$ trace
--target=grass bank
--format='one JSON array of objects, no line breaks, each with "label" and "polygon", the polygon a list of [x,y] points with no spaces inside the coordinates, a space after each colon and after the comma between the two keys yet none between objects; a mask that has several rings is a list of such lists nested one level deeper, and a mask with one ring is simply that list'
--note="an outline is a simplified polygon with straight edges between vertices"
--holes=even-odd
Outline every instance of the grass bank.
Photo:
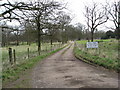
[{"label": "grass bank", "polygon": [[64,47],[57,49],[49,53],[47,53],[44,55],[35,57],[28,60],[25,60],[27,61],[22,64],[19,64],[15,66],[12,68],[10,68],[6,70],[2,73],[2,76],[3,84],[9,83],[9,82],[17,80],[20,76],[22,72],[26,71],[26,70],[30,69],[41,60],[42,60],[47,57],[59,51],[67,46],[66,44]]},{"label": "grass bank", "polygon": [[[88,42],[86,41],[77,41],[76,44],[79,44],[79,45],[76,45],[74,48],[74,52],[75,56],[81,60],[83,60],[83,61],[88,63],[93,64],[93,63],[97,65],[102,66],[108,69],[114,70],[118,72],[119,72],[120,68],[120,66],[118,62],[118,58],[117,53],[118,55],[117,49],[118,51],[118,45],[116,41],[106,40],[104,41],[103,41],[99,43],[101,51],[100,54],[97,50],[96,52],[96,49],[88,49],[90,50],[85,49],[85,45],[85,42]],[[81,47],[80,46],[80,44],[84,44],[83,46],[84,46],[84,47]]]}]

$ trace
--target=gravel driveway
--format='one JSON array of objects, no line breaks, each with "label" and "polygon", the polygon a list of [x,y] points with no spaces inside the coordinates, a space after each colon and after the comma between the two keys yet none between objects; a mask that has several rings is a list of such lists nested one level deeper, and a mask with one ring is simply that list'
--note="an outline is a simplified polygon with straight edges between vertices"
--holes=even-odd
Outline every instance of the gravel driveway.
[{"label": "gravel driveway", "polygon": [[44,60],[40,61],[32,70],[31,75],[31,83],[33,88],[117,88],[118,86],[118,74],[112,71],[110,71],[98,66],[98,67],[93,66],[83,62],[79,60],[74,57],[73,52],[74,45],[73,42],[69,49],[69,46],[60,51],[49,57]]}]

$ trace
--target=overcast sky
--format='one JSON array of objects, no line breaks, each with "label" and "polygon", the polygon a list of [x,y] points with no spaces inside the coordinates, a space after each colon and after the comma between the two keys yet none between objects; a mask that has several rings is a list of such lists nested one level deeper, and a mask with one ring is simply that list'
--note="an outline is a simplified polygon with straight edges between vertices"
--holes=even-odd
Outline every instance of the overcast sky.
[{"label": "overcast sky", "polygon": [[[67,3],[67,6],[68,10],[67,11],[69,14],[70,12],[73,18],[72,22],[70,23],[74,24],[79,23],[86,24],[84,15],[83,14],[84,10],[85,12],[84,6],[89,4],[89,5],[93,3],[91,2],[95,2],[104,4],[107,0],[55,0],[58,1],[62,2]],[[100,28],[99,26],[99,29],[104,30],[106,29],[103,27],[103,24]],[[113,25],[111,24],[113,23],[109,22],[105,25]],[[117,1],[119,0],[108,0],[110,2]],[[19,1],[17,0],[8,0],[11,1]],[[8,1],[6,0],[2,0],[2,2]],[[7,24],[11,24],[13,23],[9,23]],[[26,0],[21,0],[24,1]]]},{"label": "overcast sky", "polygon": [[[85,19],[83,12],[85,12],[85,5],[92,5],[93,2],[96,2],[100,4],[105,4],[107,2],[111,3],[109,2],[119,1],[117,0],[107,0],[109,1],[105,0],[63,0],[64,2],[68,2],[68,6],[67,4],[68,9],[74,17],[72,21],[72,24],[79,23],[86,24]],[[106,26],[110,27],[108,26],[113,26],[115,25],[111,22],[109,21],[104,25],[100,25],[102,26],[98,27],[99,30],[103,30],[107,31],[109,29],[104,26]]]}]

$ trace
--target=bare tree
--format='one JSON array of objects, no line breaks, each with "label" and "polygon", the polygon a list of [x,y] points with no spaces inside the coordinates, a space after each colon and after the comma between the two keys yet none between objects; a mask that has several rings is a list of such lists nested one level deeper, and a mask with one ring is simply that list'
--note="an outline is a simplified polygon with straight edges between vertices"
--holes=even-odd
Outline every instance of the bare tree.
[{"label": "bare tree", "polygon": [[[61,31],[62,36],[61,34],[62,42],[62,43],[66,42],[66,38],[68,38],[66,36],[68,35],[65,35],[66,33],[65,27],[70,24],[71,20],[72,20],[70,16],[64,12],[62,11],[61,13],[61,11],[57,14],[60,16],[57,17],[59,22],[58,24],[59,24]],[[63,33],[64,33],[64,34],[63,35]]]},{"label": "bare tree", "polygon": [[14,20],[18,20],[19,22],[20,19],[24,19],[23,15],[19,14],[18,13],[19,10],[19,13],[23,11],[21,10],[29,10],[32,6],[29,4],[27,4],[23,2],[16,2],[12,3],[8,0],[6,1],[8,2],[1,4],[0,5],[1,10],[2,8],[2,12],[0,14],[0,21],[5,20],[5,19],[8,20],[12,21],[14,18]]},{"label": "bare tree", "polygon": [[37,28],[38,34],[38,50],[40,53],[41,49],[41,36],[44,35],[43,31],[41,31],[45,28],[46,24],[45,26],[46,22],[47,20],[48,22],[48,16],[49,18],[50,14],[53,14],[55,10],[59,9],[61,6],[62,5],[57,2],[49,1],[44,0],[46,1],[39,1],[34,4],[33,3],[33,7],[37,8],[31,11],[33,12],[31,13],[33,16],[34,17]]},{"label": "bare tree", "polygon": [[94,33],[97,27],[100,26],[100,25],[105,23],[105,21],[106,23],[108,19],[107,15],[107,11],[102,7],[98,4],[96,3],[92,3],[94,4],[90,7],[91,6],[85,6],[85,10],[86,10],[85,16],[87,20],[87,24],[90,29],[91,35],[91,41],[93,41],[94,37]]},{"label": "bare tree", "polygon": [[4,10],[1,14],[0,12],[0,16],[1,20],[6,19],[12,21],[10,20],[16,19],[14,20],[19,20],[20,22],[20,19],[31,21],[34,21],[35,25],[36,23],[38,34],[38,50],[40,54],[41,48],[41,37],[43,33],[43,31],[42,31],[45,27],[44,28],[46,21],[47,21],[49,16],[51,15],[49,14],[52,14],[56,12],[56,10],[62,10],[64,7],[61,6],[63,5],[55,1],[46,0],[38,1],[34,2],[36,1],[31,1],[27,3],[21,2],[10,3],[9,0],[8,1],[8,3],[1,4],[0,7],[4,8],[5,12]]},{"label": "bare tree", "polygon": [[112,2],[111,4],[107,2],[107,6],[105,8],[107,12],[108,10],[109,15],[107,16],[109,16],[109,20],[113,22],[115,27],[116,28],[112,27],[107,27],[113,30],[115,30],[115,31],[117,34],[117,38],[120,38],[120,0],[119,2],[115,1],[117,2]]}]

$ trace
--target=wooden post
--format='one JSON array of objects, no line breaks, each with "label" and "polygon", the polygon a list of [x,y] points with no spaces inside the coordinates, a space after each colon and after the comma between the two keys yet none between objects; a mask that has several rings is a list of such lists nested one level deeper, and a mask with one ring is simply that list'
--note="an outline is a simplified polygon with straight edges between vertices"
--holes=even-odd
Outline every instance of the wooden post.
[{"label": "wooden post", "polygon": [[57,48],[59,48],[59,44],[61,43],[58,43]]},{"label": "wooden post", "polygon": [[88,48],[86,47],[87,52],[88,52]]},{"label": "wooden post", "polygon": [[99,57],[100,55],[100,46],[99,44],[98,51]]},{"label": "wooden post", "polygon": [[87,51],[86,44],[84,45],[85,51],[86,52]]},{"label": "wooden post", "polygon": [[9,48],[9,61],[11,65],[13,64],[12,55],[12,48]]},{"label": "wooden post", "polygon": [[28,60],[29,58],[29,48],[27,49],[28,53]]},{"label": "wooden post", "polygon": [[98,48],[96,48],[96,55],[98,52]]},{"label": "wooden post", "polygon": [[60,48],[60,42],[58,45],[58,48]]},{"label": "wooden post", "polygon": [[83,50],[84,51],[85,51],[84,44],[82,44]]},{"label": "wooden post", "polygon": [[47,44],[46,46],[46,53],[47,51]]},{"label": "wooden post", "polygon": [[13,51],[14,61],[15,65],[16,63],[16,57],[15,48]]},{"label": "wooden post", "polygon": [[56,44],[54,44],[54,50],[56,50]]}]

